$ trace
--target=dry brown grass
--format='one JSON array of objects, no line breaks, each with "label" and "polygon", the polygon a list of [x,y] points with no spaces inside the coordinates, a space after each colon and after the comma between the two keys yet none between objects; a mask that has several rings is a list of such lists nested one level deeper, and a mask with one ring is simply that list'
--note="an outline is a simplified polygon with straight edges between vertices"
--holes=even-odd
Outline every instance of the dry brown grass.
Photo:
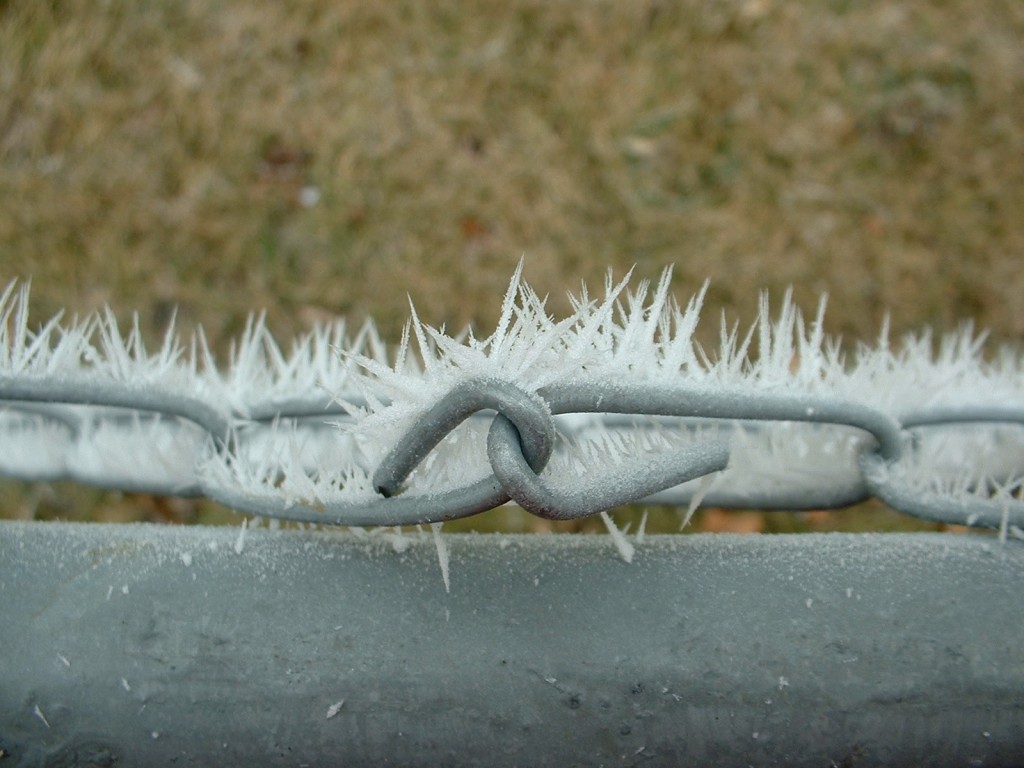
[{"label": "dry brown grass", "polygon": [[[64,307],[83,312],[107,302],[126,312],[137,307],[154,330],[176,305],[185,324],[202,323],[216,340],[235,334],[250,309],[267,307],[271,326],[285,336],[324,314],[373,315],[392,337],[406,317],[408,292],[428,323],[489,325],[512,266],[525,253],[527,278],[562,309],[564,291],[635,263],[641,277],[674,263],[677,291],[684,296],[710,276],[712,305],[748,319],[757,291],[793,285],[802,304],[830,292],[830,329],[851,338],[873,337],[886,309],[897,332],[931,324],[945,330],[969,316],[1005,341],[1024,335],[1024,268],[1024,5],[1014,0],[943,2],[553,2],[464,3],[236,2],[103,3],[0,0],[0,280],[31,277],[38,318]],[[302,205],[303,188],[319,192],[316,205]]]}]

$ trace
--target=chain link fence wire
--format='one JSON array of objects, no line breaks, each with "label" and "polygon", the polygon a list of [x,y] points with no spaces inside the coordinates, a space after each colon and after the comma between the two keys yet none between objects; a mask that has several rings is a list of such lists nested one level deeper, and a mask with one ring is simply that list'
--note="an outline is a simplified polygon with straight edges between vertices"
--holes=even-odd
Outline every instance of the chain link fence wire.
[{"label": "chain link fence wire", "polygon": [[170,327],[158,351],[148,352],[136,321],[125,335],[111,310],[66,323],[58,316],[35,328],[28,321],[28,288],[11,283],[0,297],[0,474],[29,481],[68,479],[95,486],[161,495],[204,496],[247,514],[308,523],[355,526],[395,526],[442,522],[472,515],[511,501],[541,517],[561,520],[587,516],[635,502],[676,505],[691,515],[697,506],[797,510],[838,509],[873,497],[902,512],[932,521],[997,529],[1003,537],[1024,535],[1024,362],[1014,349],[989,350],[970,326],[937,340],[926,332],[891,346],[885,327],[876,344],[846,349],[823,333],[824,300],[808,324],[787,295],[774,318],[763,296],[757,320],[745,334],[723,322],[718,349],[708,351],[694,340],[705,290],[681,307],[670,296],[668,271],[657,285],[608,280],[601,300],[582,290],[567,318],[551,319],[538,295],[522,282],[520,266],[504,299],[496,331],[485,339],[447,335],[412,318],[399,345],[389,350],[369,322],[351,334],[343,321],[316,328],[285,352],[256,316],[232,348],[227,366],[219,366],[201,331],[184,340]]}]

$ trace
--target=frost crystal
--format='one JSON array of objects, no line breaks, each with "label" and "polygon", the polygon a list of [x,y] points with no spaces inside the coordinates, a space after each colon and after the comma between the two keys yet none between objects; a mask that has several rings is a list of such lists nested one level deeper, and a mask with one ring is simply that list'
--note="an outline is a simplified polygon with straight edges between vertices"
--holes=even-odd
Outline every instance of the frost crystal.
[{"label": "frost crystal", "polygon": [[243,552],[245,540],[249,522],[248,518],[243,519],[239,533],[234,545],[234,552],[239,555]]},{"label": "frost crystal", "polygon": [[444,585],[446,592],[450,592],[449,563],[449,554],[446,541],[441,534],[443,523],[432,523],[430,527],[436,548],[438,560]]},{"label": "frost crystal", "polygon": [[609,533],[611,539],[619,554],[624,562],[631,563],[635,554],[635,550],[634,546],[626,537],[623,531],[620,530],[607,512],[601,512],[600,515]]}]

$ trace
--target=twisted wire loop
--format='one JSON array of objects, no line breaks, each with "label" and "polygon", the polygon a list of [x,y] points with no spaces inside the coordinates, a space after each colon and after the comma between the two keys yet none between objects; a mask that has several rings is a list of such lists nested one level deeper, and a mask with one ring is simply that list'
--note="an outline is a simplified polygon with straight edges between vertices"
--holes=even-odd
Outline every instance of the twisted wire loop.
[{"label": "twisted wire loop", "polygon": [[393,496],[410,473],[445,436],[472,414],[487,409],[493,409],[514,427],[519,453],[533,472],[540,472],[548,462],[553,448],[555,429],[550,410],[544,400],[506,382],[493,379],[474,379],[457,385],[420,419],[413,430],[381,462],[373,477],[375,489],[385,497]]},{"label": "twisted wire loop", "polygon": [[496,476],[512,499],[527,511],[544,518],[560,520],[589,516],[616,506],[633,502],[660,490],[724,469],[729,461],[729,445],[723,441],[710,442],[704,445],[676,451],[653,460],[635,463],[616,473],[589,478],[582,493],[550,488],[524,459],[515,426],[504,415],[497,414],[488,433],[487,453]]},{"label": "twisted wire loop", "polygon": [[[511,499],[496,477],[485,478],[459,488],[426,494],[401,494],[406,479],[440,441],[468,418],[480,412],[489,410],[505,414],[514,421],[520,453],[533,471],[540,472],[546,465],[554,448],[555,428],[549,410],[540,398],[499,380],[478,379],[455,386],[418,420],[414,428],[381,462],[373,474],[373,486],[378,496],[362,501],[283,501],[279,495],[239,489],[208,480],[203,484],[204,495],[227,506],[254,514],[292,521],[355,526],[397,526],[449,521],[477,514],[505,503]],[[299,403],[293,412],[276,415],[290,418],[311,416],[316,411],[310,403]],[[264,409],[259,413],[266,420],[271,411]]]},{"label": "twisted wire loop", "polygon": [[[596,381],[552,386],[540,391],[554,413],[607,413],[658,416],[693,417],[724,420],[829,422],[857,427],[873,435],[879,447],[879,455],[887,462],[897,461],[902,454],[904,441],[898,425],[885,415],[862,406],[823,398],[812,399],[781,396],[741,397],[727,391],[616,384]],[[513,499],[524,508],[537,515],[557,520],[588,516],[619,505],[635,502],[677,485],[727,468],[731,451],[728,440],[705,440],[702,444],[670,452],[653,459],[649,457],[614,474],[589,478],[583,495],[552,488],[531,472],[514,446],[511,424],[499,416],[493,423],[488,436],[488,455],[495,473]]]},{"label": "twisted wire loop", "polygon": [[[6,473],[29,479],[72,479],[99,486],[159,494],[205,496],[240,511],[286,520],[354,526],[395,526],[447,521],[476,514],[511,500],[536,515],[552,519],[575,519],[635,501],[688,505],[699,494],[686,485],[738,463],[735,434],[750,425],[784,422],[851,427],[863,437],[857,444],[858,477],[812,489],[770,488],[747,496],[723,482],[698,491],[707,505],[770,509],[817,509],[841,507],[873,497],[900,511],[933,521],[1006,530],[1024,528],[1024,505],[1019,498],[1020,457],[1011,457],[1010,479],[990,478],[990,493],[956,494],[922,486],[906,469],[927,431],[973,424],[1024,425],[1024,412],[1016,408],[987,406],[941,407],[907,415],[899,421],[869,406],[832,397],[646,384],[581,379],[542,386],[534,392],[495,378],[476,378],[457,384],[421,416],[375,467],[367,467],[370,477],[367,493],[345,496],[343,500],[315,500],[279,492],[272,484],[248,488],[201,470],[212,456],[230,459],[231,445],[254,435],[273,438],[272,424],[284,420],[322,430],[326,416],[345,416],[345,411],[324,401],[300,399],[259,404],[244,414],[225,412],[195,396],[118,382],[36,377],[0,376],[0,415],[9,410],[42,419],[73,436],[83,432],[89,419],[114,426],[145,417],[177,437],[191,429],[184,465],[175,472],[145,474],[128,465],[121,472],[79,474],[57,467],[33,469],[27,461]],[[665,417],[727,426],[726,430],[700,436],[696,444],[626,460],[612,468],[596,467],[585,477],[565,481],[547,468],[559,440],[555,417],[565,414],[597,414],[600,423],[636,425],[631,417]],[[409,479],[438,445],[467,419],[491,419],[485,446],[492,475],[448,490],[416,491]],[[429,486],[429,469],[422,469]]]},{"label": "twisted wire loop", "polygon": [[[541,399],[499,380],[479,379],[457,385],[420,418],[413,429],[380,463],[372,477],[374,489],[378,495],[363,502],[284,502],[274,494],[259,495],[212,483],[204,487],[207,496],[227,506],[259,515],[294,521],[355,526],[397,526],[449,521],[477,514],[505,503],[510,498],[496,477],[491,476],[459,488],[423,495],[417,494],[399,495],[406,479],[440,441],[468,418],[481,411],[491,410],[508,415],[514,421],[519,451],[533,471],[540,471],[546,466],[554,447],[555,428],[549,411]],[[300,412],[308,417],[310,409],[304,406]]]}]

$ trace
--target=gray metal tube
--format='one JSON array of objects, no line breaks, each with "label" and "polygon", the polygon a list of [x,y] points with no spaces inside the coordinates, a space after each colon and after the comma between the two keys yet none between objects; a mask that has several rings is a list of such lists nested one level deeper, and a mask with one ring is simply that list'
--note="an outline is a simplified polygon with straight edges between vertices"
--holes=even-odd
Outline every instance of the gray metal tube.
[{"label": "gray metal tube", "polygon": [[935,534],[649,537],[629,565],[619,559],[607,536],[449,536],[450,591],[446,593],[431,537],[358,537],[350,533],[226,529],[1,522],[0,532],[0,766],[171,765],[520,766],[625,765],[887,766],[1022,765],[1024,744],[1024,547],[986,537]]}]

